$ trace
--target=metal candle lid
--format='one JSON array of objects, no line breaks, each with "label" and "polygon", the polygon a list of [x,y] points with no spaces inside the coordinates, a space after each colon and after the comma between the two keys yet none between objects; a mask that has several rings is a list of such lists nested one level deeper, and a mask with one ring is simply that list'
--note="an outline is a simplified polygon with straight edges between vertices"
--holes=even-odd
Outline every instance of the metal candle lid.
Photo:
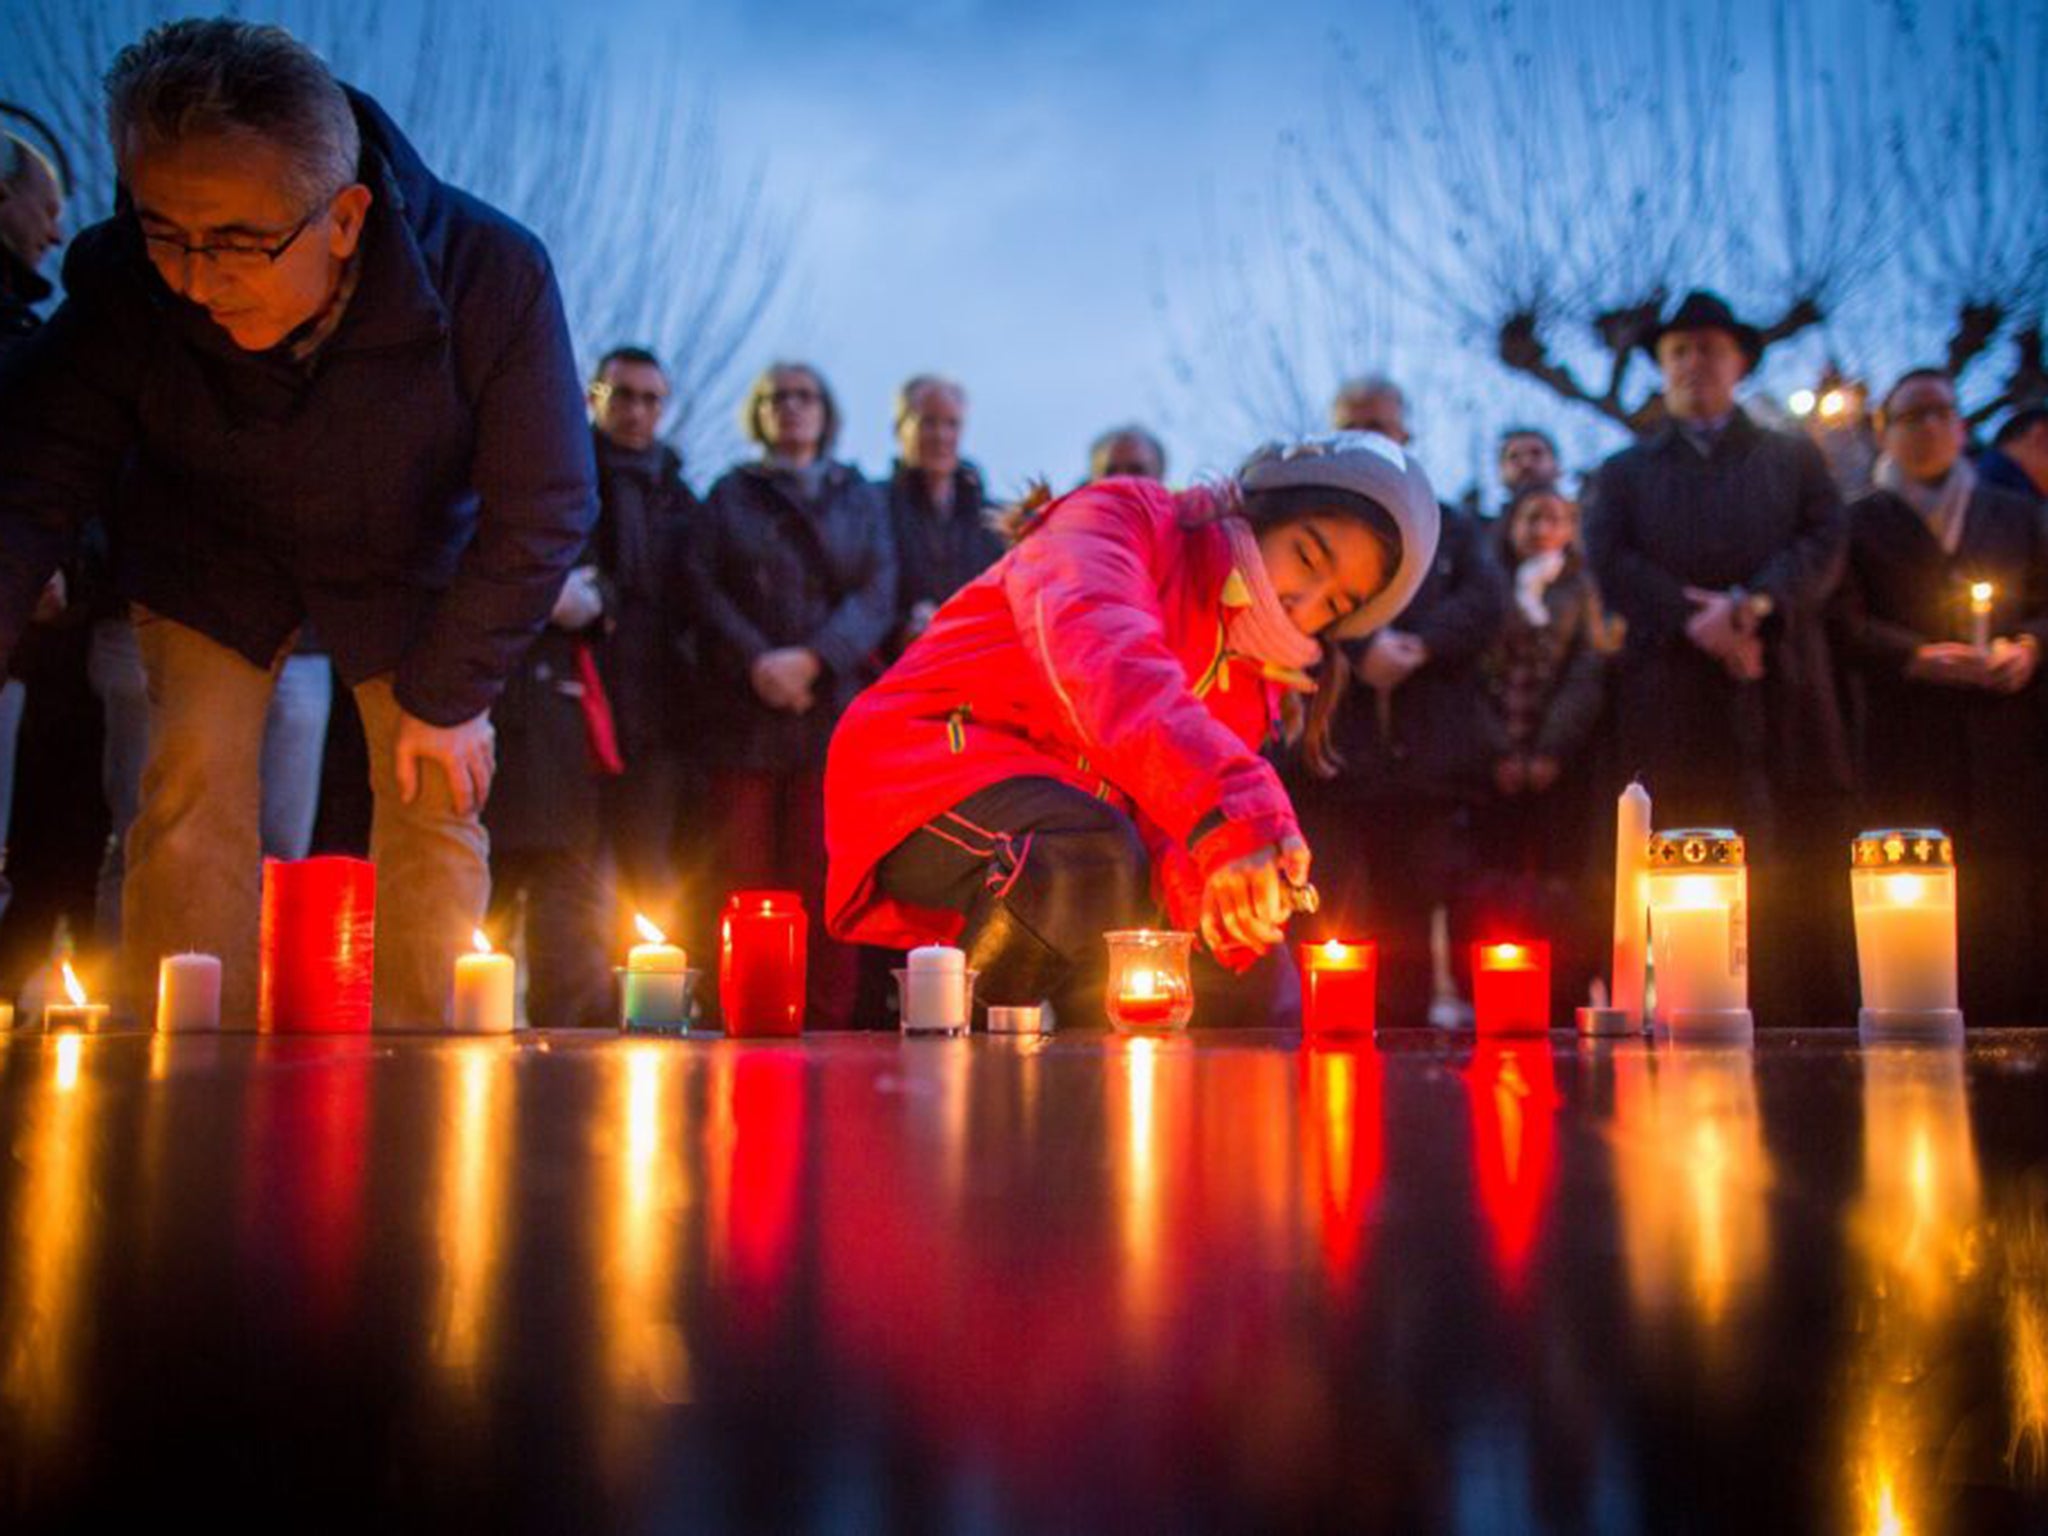
[{"label": "metal candle lid", "polygon": [[1851,843],[1852,866],[1856,868],[1953,868],[1955,863],[1952,839],[1938,828],[1891,828],[1860,832]]},{"label": "metal candle lid", "polygon": [[1734,830],[1715,828],[1682,828],[1652,834],[1648,847],[1649,866],[1652,871],[1697,869],[1740,868],[1746,865],[1744,838]]}]

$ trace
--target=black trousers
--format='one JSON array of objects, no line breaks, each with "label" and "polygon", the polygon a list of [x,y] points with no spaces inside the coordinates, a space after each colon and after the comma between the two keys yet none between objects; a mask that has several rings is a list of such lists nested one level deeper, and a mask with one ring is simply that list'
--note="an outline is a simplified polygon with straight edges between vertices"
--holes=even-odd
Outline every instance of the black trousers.
[{"label": "black trousers", "polygon": [[[1150,855],[1129,815],[1087,794],[1050,778],[1020,777],[980,790],[904,840],[877,867],[877,884],[886,895],[911,905],[959,911],[966,921],[960,941],[970,967],[980,971],[976,997],[982,1004],[1025,1005],[1051,1000],[1063,1024],[1101,1023],[1108,930],[1157,925],[1160,916],[1150,894]],[[1268,1023],[1285,976],[1279,956],[1240,979],[1198,955],[1194,975],[1199,1021],[1245,1024]]]}]

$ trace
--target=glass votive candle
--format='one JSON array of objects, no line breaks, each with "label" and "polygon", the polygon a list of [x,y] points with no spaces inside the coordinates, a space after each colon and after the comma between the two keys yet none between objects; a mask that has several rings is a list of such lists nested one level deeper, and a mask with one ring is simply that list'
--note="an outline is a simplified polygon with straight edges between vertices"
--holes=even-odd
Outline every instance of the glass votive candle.
[{"label": "glass votive candle", "polygon": [[1159,930],[1120,930],[1104,934],[1109,954],[1104,1007],[1112,1027],[1127,1033],[1159,1033],[1186,1029],[1192,1018],[1194,1002],[1189,969],[1194,938],[1191,933]]},{"label": "glass votive candle", "polygon": [[1655,1025],[1658,1034],[1673,1039],[1748,1040],[1754,1031],[1748,1003],[1748,921],[1746,850],[1742,836],[1727,829],[1676,829],[1651,836],[1647,880],[1655,986]]},{"label": "glass votive candle", "polygon": [[907,1035],[961,1035],[969,1030],[974,973],[966,967],[964,951],[948,945],[927,945],[909,951],[905,966],[892,971],[899,988],[901,1031]]},{"label": "glass votive candle", "polygon": [[799,894],[790,891],[744,890],[730,894],[721,918],[720,1001],[727,1035],[736,1038],[792,1038],[801,1034],[806,1005],[807,919]]},{"label": "glass votive candle", "polygon": [[1473,1002],[1476,1032],[1483,1035],[1525,1035],[1545,1033],[1549,1030],[1551,957],[1549,941],[1499,941],[1474,943],[1471,948]]},{"label": "glass votive candle", "polygon": [[1963,1026],[1957,983],[1957,888],[1952,840],[1940,829],[1881,829],[1860,833],[1851,844],[1851,880],[1862,1002],[1858,1029],[1869,1038],[1959,1040]]},{"label": "glass votive candle", "polygon": [[1335,1036],[1372,1034],[1376,1027],[1377,945],[1370,941],[1345,941],[1333,938],[1320,943],[1305,943],[1296,947],[1302,990],[1302,1027],[1304,1040]]}]

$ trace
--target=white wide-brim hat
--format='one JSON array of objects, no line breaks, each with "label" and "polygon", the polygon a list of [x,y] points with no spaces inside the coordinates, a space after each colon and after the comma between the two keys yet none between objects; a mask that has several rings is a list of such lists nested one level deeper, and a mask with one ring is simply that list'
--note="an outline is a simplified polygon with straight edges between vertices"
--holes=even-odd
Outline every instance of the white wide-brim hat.
[{"label": "white wide-brim hat", "polygon": [[1428,478],[1417,460],[1389,438],[1374,432],[1346,431],[1292,441],[1270,443],[1253,452],[1238,472],[1238,482],[1246,494],[1269,490],[1327,487],[1367,499],[1386,513],[1398,535],[1399,557],[1393,574],[1381,591],[1327,633],[1333,639],[1357,639],[1392,622],[1412,600],[1434,562],[1440,531],[1440,510]]}]

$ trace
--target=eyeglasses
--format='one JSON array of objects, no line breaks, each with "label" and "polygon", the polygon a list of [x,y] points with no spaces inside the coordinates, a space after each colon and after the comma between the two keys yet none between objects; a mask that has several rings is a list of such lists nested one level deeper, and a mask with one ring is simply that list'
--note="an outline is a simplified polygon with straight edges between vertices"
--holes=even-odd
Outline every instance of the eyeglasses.
[{"label": "eyeglasses", "polygon": [[203,260],[220,272],[241,275],[251,275],[268,270],[328,208],[328,202],[322,202],[273,244],[246,240],[232,240],[194,245],[173,237],[141,230],[142,238],[153,259],[170,262],[186,259]]},{"label": "eyeglasses", "polygon": [[1942,424],[1955,420],[1959,414],[1954,406],[1946,404],[1932,404],[1891,413],[1888,419],[1891,424],[1908,427],[1926,424]]},{"label": "eyeglasses", "polygon": [[669,396],[666,391],[645,391],[601,382],[591,385],[591,392],[600,399],[616,402],[627,407],[639,405],[657,409],[664,406]]},{"label": "eyeglasses", "polygon": [[819,403],[823,396],[814,389],[803,387],[792,387],[771,391],[768,398],[770,404],[776,406],[792,404],[812,404]]}]

